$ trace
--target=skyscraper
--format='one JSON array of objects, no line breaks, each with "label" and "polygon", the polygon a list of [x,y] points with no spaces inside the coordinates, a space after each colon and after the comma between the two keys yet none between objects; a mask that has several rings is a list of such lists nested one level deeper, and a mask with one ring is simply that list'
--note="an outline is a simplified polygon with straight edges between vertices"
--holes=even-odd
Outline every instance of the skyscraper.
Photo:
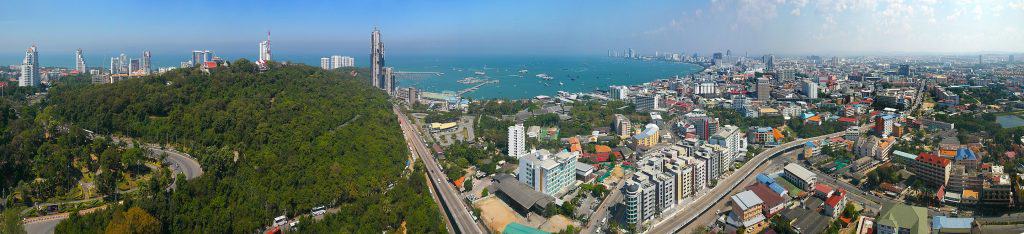
[{"label": "skyscraper", "polygon": [[320,60],[320,67],[325,70],[331,70],[333,67],[331,62],[331,58],[326,57],[322,57]]},{"label": "skyscraper", "polygon": [[263,63],[272,59],[271,56],[271,50],[270,33],[268,30],[267,35],[267,39],[259,43],[259,57],[258,62]]},{"label": "skyscraper", "polygon": [[119,56],[119,71],[122,73],[129,73],[131,72],[129,63],[130,63],[129,59],[126,54],[122,53]]},{"label": "skyscraper", "polygon": [[141,62],[141,66],[143,71],[143,74],[148,75],[152,73],[151,55],[151,51],[145,51],[144,50],[143,55]]},{"label": "skyscraper", "polygon": [[764,62],[766,65],[766,70],[770,72],[771,71],[772,71],[775,69],[774,64],[774,60],[775,56],[772,54],[768,54],[770,55],[765,55]]},{"label": "skyscraper", "polygon": [[87,72],[85,63],[84,58],[83,51],[80,47],[78,50],[77,48],[75,55],[76,59],[76,63],[75,70],[79,72],[79,73],[83,73]]},{"label": "skyscraper", "polygon": [[390,95],[394,93],[395,89],[395,85],[393,67],[385,67],[383,71],[383,85],[385,92],[389,94]]},{"label": "skyscraper", "polygon": [[508,127],[508,155],[511,157],[518,157],[522,155],[526,154],[525,141],[525,132],[523,124],[516,124]]},{"label": "skyscraper", "polygon": [[383,70],[385,65],[384,54],[384,46],[381,39],[380,31],[376,26],[371,34],[371,80],[375,88],[384,89],[384,77]]},{"label": "skyscraper", "polygon": [[1012,54],[1008,56],[1008,62],[1011,63],[1011,64],[1015,62],[1015,59],[1014,54],[1013,56]]},{"label": "skyscraper", "polygon": [[26,87],[30,86],[34,87],[39,85],[41,77],[40,76],[38,57],[38,54],[36,45],[32,45],[26,52],[21,69],[21,73],[19,79],[19,87]]},{"label": "skyscraper", "polygon": [[805,96],[806,98],[813,99],[817,99],[818,97],[818,84],[815,82],[811,80],[804,80],[802,83],[802,92]]},{"label": "skyscraper", "polygon": [[119,74],[120,72],[120,61],[118,57],[111,57],[110,62],[109,73],[112,74]]},{"label": "skyscraper", "polygon": [[757,99],[762,100],[767,100],[771,98],[771,89],[770,82],[768,78],[759,78],[757,81],[756,85],[756,89]]}]

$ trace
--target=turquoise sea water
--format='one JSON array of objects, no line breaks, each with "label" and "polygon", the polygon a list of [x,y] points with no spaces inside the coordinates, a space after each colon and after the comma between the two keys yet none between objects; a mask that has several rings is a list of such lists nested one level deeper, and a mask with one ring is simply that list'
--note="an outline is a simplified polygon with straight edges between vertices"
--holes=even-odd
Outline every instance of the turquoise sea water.
[{"label": "turquoise sea water", "polygon": [[[386,62],[400,72],[437,72],[440,76],[426,74],[406,75],[402,74],[398,75],[397,82],[400,87],[416,87],[422,90],[433,92],[451,91],[457,92],[477,85],[459,83],[458,80],[468,77],[490,80],[497,80],[499,82],[484,85],[475,91],[466,93],[462,96],[477,99],[504,98],[521,99],[543,95],[554,96],[558,91],[577,92],[586,92],[598,89],[606,90],[609,85],[633,85],[660,79],[689,75],[703,69],[699,66],[691,64],[659,61],[645,61],[597,56],[482,56],[388,55]],[[74,62],[73,54],[59,53],[40,53],[40,62],[45,66],[72,67]],[[154,53],[153,62],[156,67],[176,66],[182,61],[189,59],[189,53],[167,54]],[[296,62],[318,67],[321,55],[309,54],[275,54],[275,60]],[[105,66],[109,64],[109,57],[116,54],[106,54],[100,55],[87,53],[87,62],[90,67]],[[2,54],[0,58],[0,64],[19,64],[23,54]],[[231,61],[241,58],[255,59],[256,55],[242,54],[217,54]],[[356,66],[365,67],[369,66],[368,55],[356,55]],[[546,74],[552,78],[548,80],[538,78],[537,74]],[[476,74],[483,71],[483,75]]]},{"label": "turquoise sea water", "polygon": [[[700,71],[702,67],[692,64],[656,61],[629,60],[599,56],[585,57],[553,56],[541,57],[492,56],[488,57],[449,57],[397,58],[388,60],[388,65],[401,72],[434,72],[442,74],[400,74],[397,79],[398,87],[415,87],[430,92],[453,91],[457,92],[477,85],[458,83],[459,80],[469,77],[486,80],[497,80],[498,83],[485,84],[476,91],[468,92],[462,96],[477,99],[504,98],[522,99],[543,95],[553,96],[559,91],[576,92],[586,92],[598,89],[606,90],[609,85],[632,85],[675,76],[684,76]],[[552,79],[546,80],[537,76],[544,73]]]}]

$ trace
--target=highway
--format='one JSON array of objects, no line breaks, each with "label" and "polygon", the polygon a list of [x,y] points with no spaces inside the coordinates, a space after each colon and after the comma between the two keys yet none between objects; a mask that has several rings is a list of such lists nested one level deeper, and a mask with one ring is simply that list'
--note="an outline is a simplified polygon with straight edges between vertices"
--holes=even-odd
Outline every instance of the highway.
[{"label": "highway", "polygon": [[765,163],[770,158],[792,149],[800,147],[805,143],[809,141],[815,141],[843,135],[846,131],[842,131],[834,133],[806,139],[800,139],[790,142],[768,149],[754,157],[741,167],[729,176],[719,182],[718,186],[711,188],[707,194],[696,199],[692,204],[697,205],[689,209],[682,210],[655,224],[653,227],[646,231],[648,233],[674,233],[679,231],[693,222],[697,217],[711,209],[711,207],[723,201],[728,192],[739,186],[743,180],[751,176],[755,168],[759,167]]},{"label": "highway", "polygon": [[399,119],[401,127],[414,156],[423,160],[426,167],[431,186],[440,199],[437,200],[439,205],[445,210],[449,219],[449,233],[484,233],[483,229],[476,223],[470,210],[450,182],[449,184],[445,175],[439,168],[438,164],[429,149],[427,148],[415,127],[396,105],[393,110]]}]

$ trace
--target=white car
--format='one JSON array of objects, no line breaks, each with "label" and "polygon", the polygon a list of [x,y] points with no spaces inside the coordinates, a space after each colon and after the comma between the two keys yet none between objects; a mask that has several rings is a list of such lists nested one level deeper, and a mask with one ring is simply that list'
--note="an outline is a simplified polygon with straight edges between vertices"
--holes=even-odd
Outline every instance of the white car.
[{"label": "white car", "polygon": [[324,215],[326,212],[326,210],[324,206],[319,206],[314,208],[313,208],[311,212],[311,215],[316,216]]},{"label": "white car", "polygon": [[283,225],[287,224],[287,217],[283,215],[275,218],[273,222],[273,226],[283,226]]}]

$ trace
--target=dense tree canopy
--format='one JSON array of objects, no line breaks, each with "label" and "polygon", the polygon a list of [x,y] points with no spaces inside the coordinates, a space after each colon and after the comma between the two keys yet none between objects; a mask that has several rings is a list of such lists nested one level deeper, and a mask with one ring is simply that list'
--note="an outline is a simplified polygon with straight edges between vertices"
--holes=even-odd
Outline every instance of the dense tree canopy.
[{"label": "dense tree canopy", "polygon": [[[323,205],[340,208],[339,214],[328,215],[325,222],[331,230],[349,232],[396,230],[405,222],[411,233],[444,232],[440,216],[422,185],[408,180],[416,178],[403,169],[408,155],[398,124],[386,95],[368,85],[365,70],[340,69],[329,71],[302,65],[275,65],[270,71],[258,73],[250,61],[241,60],[206,74],[198,69],[180,69],[158,75],[101,85],[76,85],[58,86],[51,89],[47,113],[62,121],[73,123],[96,132],[130,136],[148,142],[167,144],[192,154],[201,162],[205,175],[190,181],[179,181],[176,189],[139,200],[137,205],[159,221],[163,232],[186,233],[250,233],[266,227],[274,216],[305,214],[313,207]],[[79,222],[81,226],[106,225],[96,222]]]}]

